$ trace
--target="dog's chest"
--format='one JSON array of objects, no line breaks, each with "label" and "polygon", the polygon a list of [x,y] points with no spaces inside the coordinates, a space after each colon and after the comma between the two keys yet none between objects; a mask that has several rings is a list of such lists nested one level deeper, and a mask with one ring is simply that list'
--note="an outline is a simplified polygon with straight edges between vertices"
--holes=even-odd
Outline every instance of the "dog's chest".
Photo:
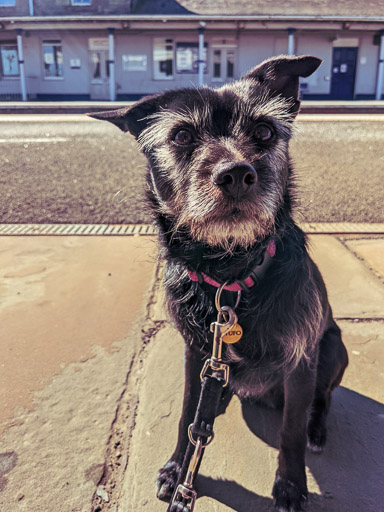
[{"label": "dog's chest", "polygon": [[283,392],[283,373],[279,365],[279,361],[281,361],[281,355],[278,347],[273,342],[270,344],[261,338],[265,335],[256,329],[247,331],[247,326],[245,326],[243,338],[238,343],[223,346],[223,360],[230,365],[230,388],[241,398],[250,398],[267,399],[270,405],[279,406]]}]

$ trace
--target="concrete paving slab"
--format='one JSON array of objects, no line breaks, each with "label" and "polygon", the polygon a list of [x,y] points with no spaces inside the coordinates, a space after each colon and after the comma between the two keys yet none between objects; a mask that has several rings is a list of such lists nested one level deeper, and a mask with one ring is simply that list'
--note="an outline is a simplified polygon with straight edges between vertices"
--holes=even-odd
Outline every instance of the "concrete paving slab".
[{"label": "concrete paving slab", "polygon": [[324,278],[328,291],[329,298],[335,318],[384,318],[384,287],[378,278],[352,253],[336,238],[325,235],[313,235],[309,237],[310,243],[310,251]]},{"label": "concrete paving slab", "polygon": [[2,406],[0,416],[3,435],[0,444],[0,511],[5,512],[31,511],[42,512],[89,512],[92,496],[103,473],[107,446],[121,395],[127,384],[126,379],[133,359],[141,346],[143,319],[146,315],[147,293],[154,274],[153,243],[144,237],[65,237],[2,237],[0,252],[0,341],[1,349],[0,398]]},{"label": "concrete paving slab", "polygon": [[[335,315],[347,319],[339,321],[350,357],[350,365],[341,386],[334,394],[329,420],[329,439],[323,455],[307,454],[307,471],[311,512],[378,512],[384,501],[381,478],[384,471],[384,447],[382,441],[384,414],[384,321],[384,286],[338,239],[327,236],[311,236],[311,252],[325,278]],[[199,494],[196,511],[222,512],[232,510],[243,512],[272,510],[271,490],[277,465],[278,432],[281,424],[281,412],[241,402],[235,396],[224,414],[217,419],[214,444],[207,449],[197,482]],[[158,470],[167,460],[175,447],[183,390],[183,340],[171,327],[166,326],[156,336],[149,348],[148,356],[145,361],[140,391],[140,401],[129,463],[117,510],[121,512],[145,511],[164,512],[168,506],[155,498],[155,482]],[[157,302],[157,312],[162,310]],[[366,319],[376,317],[373,322]]]},{"label": "concrete paving slab", "polygon": [[[323,455],[307,454],[307,470],[311,512],[377,512],[383,504],[382,476],[384,469],[384,447],[382,441],[384,414],[384,383],[383,362],[384,324],[380,322],[358,324],[342,320],[341,325],[351,358],[351,363],[342,387],[335,392],[329,419],[329,440]],[[231,511],[246,512],[256,510],[264,512],[272,509],[271,491],[277,462],[278,433],[281,422],[281,412],[246,403],[242,404],[235,396],[227,409],[226,414],[219,417],[215,425],[215,441],[206,451],[197,482],[199,497],[195,510],[218,512]],[[183,340],[170,327],[166,327],[156,337],[146,361],[140,394],[141,398],[133,440],[133,446],[118,511],[123,512],[143,511],[164,512],[167,505],[156,499],[154,483],[158,469],[164,464],[172,452],[176,441],[177,425],[181,408],[183,385]]]},{"label": "concrete paving slab", "polygon": [[345,240],[345,245],[366,262],[369,267],[379,275],[384,278],[384,238],[378,238],[368,239],[367,238],[354,240],[355,239],[349,239]]}]

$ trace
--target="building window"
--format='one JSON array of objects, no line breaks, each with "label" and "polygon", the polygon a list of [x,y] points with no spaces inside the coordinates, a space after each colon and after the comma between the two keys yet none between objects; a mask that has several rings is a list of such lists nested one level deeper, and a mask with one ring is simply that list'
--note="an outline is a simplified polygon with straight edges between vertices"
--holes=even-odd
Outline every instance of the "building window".
[{"label": "building window", "polygon": [[15,77],[19,76],[19,71],[18,56],[17,47],[16,43],[10,42],[9,43],[1,42],[0,45],[0,77]]},{"label": "building window", "polygon": [[235,48],[229,46],[215,47],[213,49],[212,58],[212,80],[224,82],[233,79],[235,74]]},{"label": "building window", "polygon": [[61,41],[51,40],[53,41],[43,41],[43,48],[44,70],[45,76],[46,78],[59,77],[63,77],[63,57],[62,50]]},{"label": "building window", "polygon": [[[199,48],[198,43],[192,42],[181,42],[176,44],[176,69],[177,73],[198,73],[199,69]],[[208,73],[207,64],[207,43],[205,43],[203,49],[204,73]]]},{"label": "building window", "polygon": [[91,5],[91,0],[72,0],[72,5]]},{"label": "building window", "polygon": [[174,43],[172,39],[155,38],[154,41],[153,53],[154,75],[154,79],[159,80],[163,79],[168,80],[174,78]]},{"label": "building window", "polygon": [[0,6],[15,6],[15,0],[0,0]]}]

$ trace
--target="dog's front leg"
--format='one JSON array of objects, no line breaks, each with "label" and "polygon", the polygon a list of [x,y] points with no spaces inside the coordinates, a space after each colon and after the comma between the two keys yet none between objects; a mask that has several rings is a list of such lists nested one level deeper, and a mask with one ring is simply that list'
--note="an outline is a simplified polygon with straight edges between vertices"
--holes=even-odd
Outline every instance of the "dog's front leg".
[{"label": "dog's front leg", "polygon": [[302,510],[302,506],[307,499],[307,491],[305,467],[306,433],[309,409],[313,398],[315,386],[315,372],[302,362],[295,370],[285,377],[284,386],[284,405],[283,422],[280,437],[280,447],[276,477],[273,489],[273,494],[275,505],[280,512],[296,512]]},{"label": "dog's front leg", "polygon": [[188,426],[193,422],[199,399],[201,386],[200,375],[203,365],[202,356],[198,349],[194,349],[186,344],[185,355],[185,379],[184,396],[182,414],[179,422],[178,439],[175,451],[163,468],[159,472],[157,480],[157,498],[168,501],[171,497],[179,477],[181,467],[188,444]]}]

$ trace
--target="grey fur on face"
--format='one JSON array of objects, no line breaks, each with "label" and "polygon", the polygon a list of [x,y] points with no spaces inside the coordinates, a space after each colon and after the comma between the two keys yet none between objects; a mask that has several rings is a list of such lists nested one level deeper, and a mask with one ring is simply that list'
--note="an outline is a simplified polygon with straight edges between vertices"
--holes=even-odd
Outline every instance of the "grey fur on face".
[{"label": "grey fur on face", "polygon": [[[164,213],[173,216],[175,220],[175,229],[188,228],[194,239],[229,250],[235,246],[248,247],[260,239],[273,232],[273,222],[289,181],[288,143],[292,133],[292,122],[295,116],[288,112],[289,101],[283,98],[269,98],[264,92],[258,94],[253,80],[246,80],[225,86],[214,92],[216,102],[204,101],[202,108],[199,104],[191,108],[183,105],[176,109],[164,108],[148,117],[149,123],[137,139],[144,153],[150,153],[163,178],[171,184],[173,191],[168,200],[161,199],[161,207]],[[249,162],[258,172],[258,182],[252,197],[239,203],[227,197],[212,183],[212,175],[215,167],[226,162]],[[274,131],[273,145],[258,147],[253,138],[252,128],[261,122],[269,123]],[[193,130],[195,141],[192,153],[176,147],[172,140],[173,133],[181,129]],[[231,114],[227,120],[227,127],[224,133],[216,130],[215,119],[219,117],[222,108],[228,109],[228,97],[231,102]],[[200,93],[204,98],[204,89]]]}]

